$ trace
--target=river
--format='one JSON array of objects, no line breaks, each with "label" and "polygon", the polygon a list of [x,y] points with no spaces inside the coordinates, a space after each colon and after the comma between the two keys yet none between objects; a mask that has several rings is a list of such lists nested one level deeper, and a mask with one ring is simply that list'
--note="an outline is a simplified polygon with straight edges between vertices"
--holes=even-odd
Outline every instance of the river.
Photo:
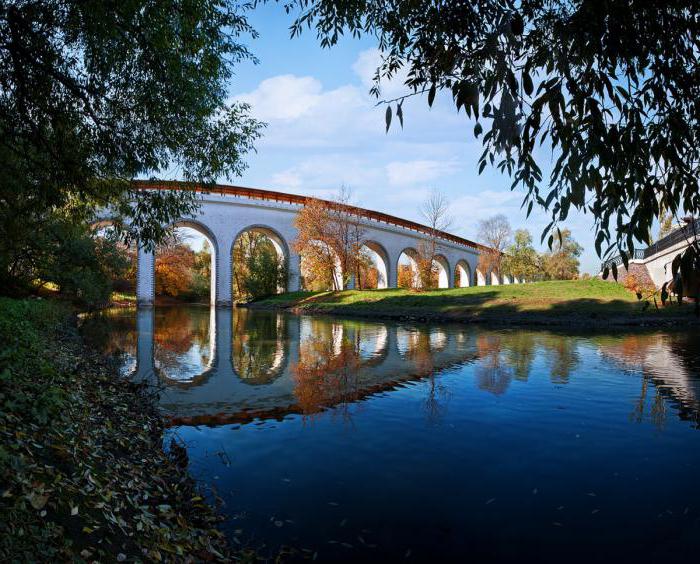
[{"label": "river", "polygon": [[601,334],[502,329],[463,325],[416,325],[305,316],[247,310],[176,306],[141,310],[111,310],[85,320],[82,334],[117,362],[124,377],[149,382],[160,389],[160,404],[169,426],[166,446],[172,437],[186,444],[192,473],[222,500],[227,519],[225,531],[234,546],[249,547],[268,557],[289,549],[289,559],[456,562],[669,561],[695,559],[700,552],[700,335],[699,331]]}]

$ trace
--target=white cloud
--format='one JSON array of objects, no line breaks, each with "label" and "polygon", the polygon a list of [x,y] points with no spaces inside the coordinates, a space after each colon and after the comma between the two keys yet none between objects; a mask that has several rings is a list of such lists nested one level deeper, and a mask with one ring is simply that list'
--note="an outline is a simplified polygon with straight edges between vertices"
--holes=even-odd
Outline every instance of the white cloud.
[{"label": "white cloud", "polygon": [[411,161],[397,161],[391,162],[386,165],[386,172],[390,186],[402,186],[420,184],[436,180],[444,176],[451,175],[459,169],[458,164],[454,161],[420,160],[415,160]]}]

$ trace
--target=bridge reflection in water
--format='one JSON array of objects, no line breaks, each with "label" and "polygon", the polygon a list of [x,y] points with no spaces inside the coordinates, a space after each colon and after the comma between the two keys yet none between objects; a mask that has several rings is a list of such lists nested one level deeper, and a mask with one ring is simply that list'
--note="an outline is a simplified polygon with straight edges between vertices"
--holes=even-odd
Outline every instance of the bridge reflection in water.
[{"label": "bridge reflection in water", "polygon": [[[631,420],[649,418],[661,426],[669,411],[697,424],[700,419],[700,340],[697,335],[675,334],[579,335],[575,336],[528,330],[488,330],[480,327],[409,325],[319,317],[300,316],[235,308],[172,307],[151,309],[114,311],[85,323],[89,324],[107,320],[113,327],[106,332],[93,328],[85,332],[108,352],[122,352],[122,373],[161,388],[161,406],[171,424],[215,425],[249,421],[255,418],[279,418],[289,414],[313,415],[333,406],[350,404],[370,395],[394,389],[468,363],[473,363],[474,385],[484,393],[505,394],[514,380],[526,382],[538,361],[538,374],[544,369],[552,383],[566,385],[582,363],[581,355],[594,351],[609,367],[628,371],[639,379],[639,401],[630,410]],[[450,397],[441,397],[439,386],[430,386],[425,405],[429,416],[434,417],[447,407]]]}]

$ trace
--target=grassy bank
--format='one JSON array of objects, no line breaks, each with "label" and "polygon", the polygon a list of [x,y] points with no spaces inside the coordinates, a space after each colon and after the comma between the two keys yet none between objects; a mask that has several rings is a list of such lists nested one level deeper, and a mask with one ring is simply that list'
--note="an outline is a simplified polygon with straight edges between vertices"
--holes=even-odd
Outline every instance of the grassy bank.
[{"label": "grassy bank", "polygon": [[182,448],[173,447],[168,455],[162,450],[163,423],[147,390],[115,376],[104,360],[84,347],[71,320],[70,309],[47,300],[13,300],[0,298],[0,560],[5,561],[72,561],[175,560],[210,561],[230,558],[225,542],[216,527],[220,517],[203,501],[187,471],[187,460]]},{"label": "grassy bank", "polygon": [[656,310],[653,304],[645,309],[633,293],[616,283],[592,279],[586,280],[541,282],[518,285],[484,286],[419,292],[402,289],[373,290],[314,293],[300,292],[277,295],[254,303],[250,307],[287,309],[297,312],[392,318],[415,318],[419,319],[532,324],[561,324],[576,323],[580,325],[673,323],[680,322],[696,323],[692,305],[670,306]]}]

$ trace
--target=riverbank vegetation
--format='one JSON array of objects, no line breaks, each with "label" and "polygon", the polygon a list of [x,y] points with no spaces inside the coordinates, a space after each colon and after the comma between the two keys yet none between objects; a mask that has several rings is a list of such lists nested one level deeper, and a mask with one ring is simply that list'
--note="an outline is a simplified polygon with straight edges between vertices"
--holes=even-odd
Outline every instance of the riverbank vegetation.
[{"label": "riverbank vegetation", "polygon": [[81,344],[69,307],[49,300],[14,300],[0,297],[0,484],[0,560],[5,561],[74,561],[175,560],[188,558],[201,561],[223,560],[232,557],[217,527],[220,518],[205,501],[187,472],[187,459],[184,449],[173,443],[167,454],[163,449],[163,423],[146,388],[119,378],[107,362]]},{"label": "riverbank vegetation", "polygon": [[297,292],[270,297],[250,305],[257,308],[277,308],[302,312],[384,318],[412,318],[428,320],[444,320],[525,324],[590,325],[660,323],[682,321],[692,323],[697,322],[690,305],[664,307],[657,310],[654,306],[639,301],[635,293],[618,284],[597,279],[546,281],[526,284],[486,286],[420,291],[400,288],[368,291],[348,290],[340,292]]}]

